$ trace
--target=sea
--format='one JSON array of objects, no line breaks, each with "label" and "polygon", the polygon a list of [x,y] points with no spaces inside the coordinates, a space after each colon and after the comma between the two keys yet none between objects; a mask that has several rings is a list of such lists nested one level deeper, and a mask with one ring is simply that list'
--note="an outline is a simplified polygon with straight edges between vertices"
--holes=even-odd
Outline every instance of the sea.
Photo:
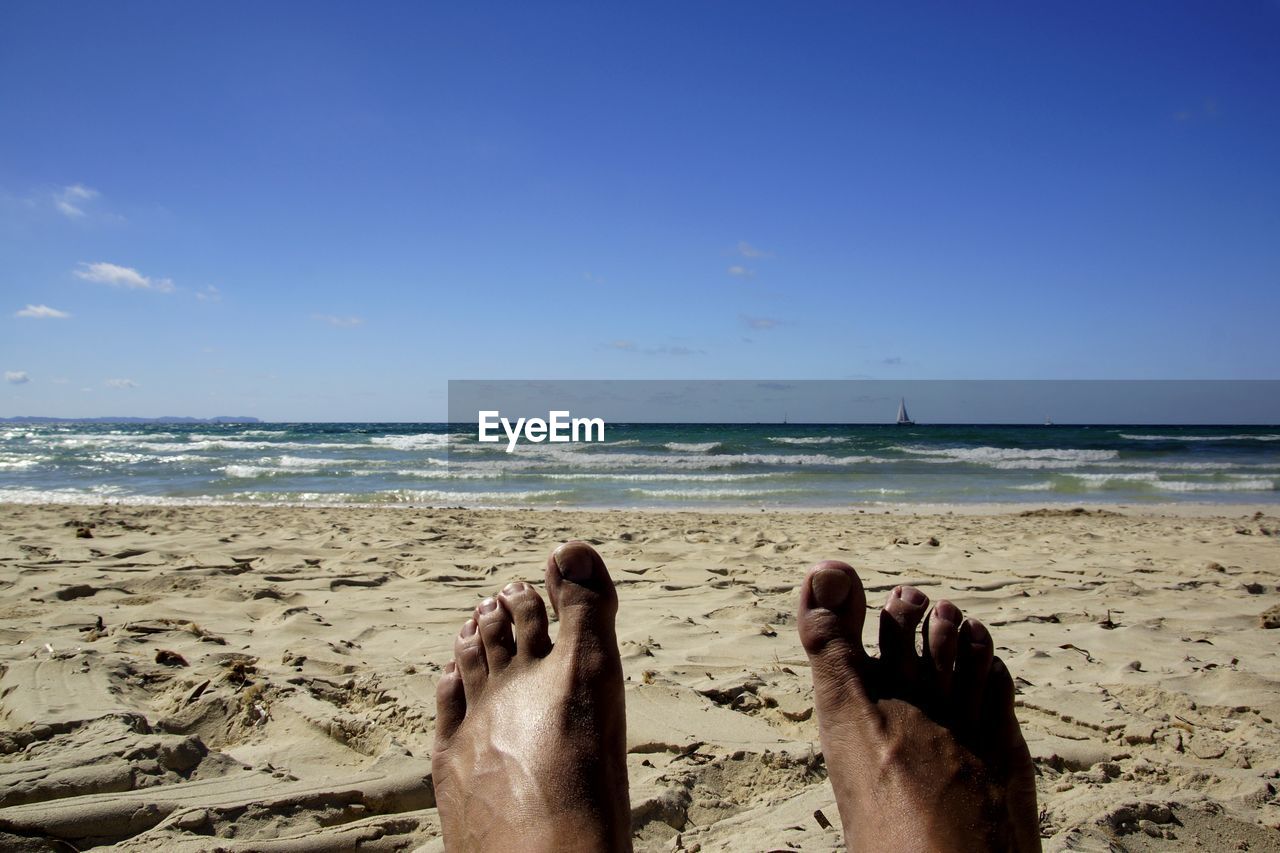
[{"label": "sea", "polygon": [[603,443],[521,444],[508,454],[505,443],[479,444],[472,426],[432,423],[114,424],[0,424],[0,502],[49,503],[378,505],[404,507],[824,509],[900,504],[1053,504],[1194,502],[1268,504],[1280,501],[1280,427],[916,425],[608,424]]}]

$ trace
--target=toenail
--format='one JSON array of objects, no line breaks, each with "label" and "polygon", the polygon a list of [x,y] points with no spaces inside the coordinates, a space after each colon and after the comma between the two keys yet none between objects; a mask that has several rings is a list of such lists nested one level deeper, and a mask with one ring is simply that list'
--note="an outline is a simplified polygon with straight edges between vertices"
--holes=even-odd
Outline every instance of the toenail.
[{"label": "toenail", "polygon": [[961,611],[949,601],[944,600],[937,603],[934,609],[934,615],[935,619],[947,622],[956,625],[961,621],[962,617]]},{"label": "toenail", "polygon": [[572,581],[579,582],[590,579],[594,572],[594,555],[589,548],[582,543],[571,542],[562,545],[554,552],[553,556],[562,578]]},{"label": "toenail", "polygon": [[820,606],[827,609],[833,609],[841,605],[848,599],[852,586],[851,579],[847,573],[838,569],[824,569],[815,572],[811,579],[811,586],[815,601]]},{"label": "toenail", "polygon": [[461,629],[461,636],[464,638],[468,638],[474,635],[476,631],[476,622],[472,619],[468,619],[463,625]]},{"label": "toenail", "polygon": [[492,596],[481,601],[478,607],[479,613],[489,613],[493,611],[497,608],[497,602]]},{"label": "toenail", "polygon": [[513,594],[522,590],[524,586],[523,582],[517,581],[508,584],[503,588],[502,592],[506,594]]},{"label": "toenail", "polygon": [[923,606],[928,600],[926,595],[914,587],[902,586],[895,590],[901,600],[912,606]]}]

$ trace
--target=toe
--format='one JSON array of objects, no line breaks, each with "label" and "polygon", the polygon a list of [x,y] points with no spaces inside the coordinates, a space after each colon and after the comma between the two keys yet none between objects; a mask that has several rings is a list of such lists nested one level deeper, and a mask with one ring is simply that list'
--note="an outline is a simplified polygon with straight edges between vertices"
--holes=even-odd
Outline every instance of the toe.
[{"label": "toe", "polygon": [[924,593],[912,586],[898,586],[892,590],[880,615],[879,636],[880,657],[883,662],[887,678],[898,683],[900,694],[912,693],[919,666],[919,658],[916,651],[916,631],[928,607],[928,598]]},{"label": "toe", "polygon": [[467,619],[455,639],[454,650],[454,659],[464,687],[466,697],[469,702],[476,701],[483,689],[488,672],[484,649],[478,631],[478,627],[475,619]]},{"label": "toe", "polygon": [[798,626],[801,642],[810,658],[815,689],[822,703],[844,701],[850,698],[866,700],[867,694],[864,678],[867,669],[868,657],[861,641],[866,605],[865,593],[856,572],[847,564],[836,561],[823,561],[811,567],[802,584],[798,616]]},{"label": "toe", "polygon": [[1006,786],[1007,807],[1011,818],[1013,850],[1036,850],[1039,844],[1034,764],[1016,718],[1015,707],[1015,686],[1008,669],[1000,657],[995,657],[991,665],[982,706],[981,754],[988,767]]},{"label": "toe", "polygon": [[1014,703],[1015,688],[1009,671],[1001,659],[993,657],[981,702],[980,736],[988,762],[998,764],[1007,759],[1016,739],[1021,737],[1015,714]]},{"label": "toe", "polygon": [[444,671],[436,686],[437,711],[436,716],[436,734],[437,752],[441,745],[453,736],[465,717],[466,705],[463,684],[453,660],[445,665]]},{"label": "toe", "polygon": [[932,674],[940,699],[949,698],[952,689],[953,673],[956,661],[958,637],[958,630],[963,620],[963,616],[959,608],[947,600],[942,600],[937,603],[926,621],[925,634],[925,657],[932,670]]},{"label": "toe", "polygon": [[530,584],[517,580],[507,585],[498,596],[505,608],[510,614],[513,622],[517,656],[524,658],[535,658],[544,656],[552,649],[548,631],[548,617],[542,597]]},{"label": "toe", "polygon": [[976,619],[968,618],[962,624],[958,632],[956,662],[953,689],[953,695],[957,698],[956,711],[968,727],[976,726],[980,718],[987,680],[992,664],[994,649],[990,634],[984,625]]},{"label": "toe", "polygon": [[512,618],[498,598],[489,597],[481,601],[477,608],[477,632],[480,637],[485,656],[488,671],[491,675],[505,668],[516,653],[516,644],[512,629]]},{"label": "toe", "polygon": [[618,603],[614,586],[603,560],[590,545],[579,541],[571,541],[560,546],[547,561],[546,582],[553,608],[561,625],[556,644],[597,646],[601,649],[616,649],[614,626]]}]

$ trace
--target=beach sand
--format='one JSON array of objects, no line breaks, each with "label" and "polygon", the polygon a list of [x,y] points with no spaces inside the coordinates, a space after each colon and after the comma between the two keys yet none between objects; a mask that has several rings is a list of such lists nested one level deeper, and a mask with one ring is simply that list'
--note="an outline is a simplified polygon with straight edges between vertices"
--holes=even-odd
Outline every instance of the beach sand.
[{"label": "beach sand", "polygon": [[795,633],[796,584],[813,561],[837,557],[859,569],[873,607],[898,583],[911,583],[985,621],[1019,685],[1018,713],[1037,763],[1043,837],[1047,850],[1280,850],[1280,632],[1262,626],[1279,622],[1280,518],[1234,507],[1073,512],[1004,507],[953,515],[940,511],[747,513],[409,510],[347,508],[0,506],[0,848],[61,851],[114,843],[122,850],[442,850],[431,782],[434,686],[460,624],[477,601],[517,577],[540,585],[543,562],[556,544],[574,537],[592,542],[611,568],[621,602],[618,630],[626,677],[631,799],[638,850],[841,850],[839,819],[817,743],[808,666]]}]

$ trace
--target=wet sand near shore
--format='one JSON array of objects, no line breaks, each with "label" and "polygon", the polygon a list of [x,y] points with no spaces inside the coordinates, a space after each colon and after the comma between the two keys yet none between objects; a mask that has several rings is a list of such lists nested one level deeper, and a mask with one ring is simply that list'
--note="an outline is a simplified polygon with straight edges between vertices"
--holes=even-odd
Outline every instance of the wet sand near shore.
[{"label": "wet sand near shore", "polygon": [[[986,507],[954,515],[941,508],[821,512],[502,511],[224,506],[178,507],[0,505],[0,848],[59,851],[114,844],[121,850],[442,850],[431,779],[434,687],[459,626],[476,602],[517,578],[542,586],[542,566],[553,547],[571,537],[589,540],[609,564],[621,602],[618,631],[627,685],[628,755],[636,847],[642,850],[842,850],[837,813],[818,744],[807,661],[795,633],[796,587],[810,563],[834,557],[857,567],[874,608],[900,582],[953,602],[988,625],[1018,684],[1018,713],[1036,763],[1046,850],[1280,850],[1280,526],[1275,509],[1152,507],[1075,510]],[[876,619],[869,619],[865,639],[874,648]]]}]

